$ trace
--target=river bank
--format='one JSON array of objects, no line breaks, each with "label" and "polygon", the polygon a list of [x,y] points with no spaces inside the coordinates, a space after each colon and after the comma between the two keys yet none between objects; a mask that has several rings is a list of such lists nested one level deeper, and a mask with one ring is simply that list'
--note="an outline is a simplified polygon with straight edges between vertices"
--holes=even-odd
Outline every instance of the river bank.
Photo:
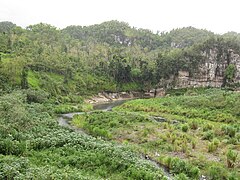
[{"label": "river bank", "polygon": [[[111,111],[113,107],[119,106],[120,105],[129,100],[133,99],[134,97],[130,98],[132,97],[121,98],[121,97],[118,99],[111,99],[108,101],[106,101],[103,103],[98,102],[97,104],[95,103],[94,102],[93,108],[94,110],[107,111]],[[75,127],[71,123],[72,120],[74,115],[86,113],[84,112],[73,112],[75,113],[70,113],[62,114],[58,119],[58,123],[59,125],[73,130],[78,133],[88,135],[83,129]],[[164,175],[167,180],[171,180],[173,179],[172,174],[169,173],[169,169],[158,162],[146,154],[142,154],[140,158],[144,159],[152,164],[156,167],[162,170]],[[92,112],[87,112],[90,113]],[[135,98],[137,98],[136,96]]]},{"label": "river bank", "polygon": [[92,97],[85,100],[86,103],[95,104],[101,103],[105,103],[118,100],[125,100],[139,98],[147,98],[160,97],[165,95],[165,90],[161,88],[157,89],[154,89],[144,92],[130,91],[132,92],[103,92],[99,93],[96,95]]}]

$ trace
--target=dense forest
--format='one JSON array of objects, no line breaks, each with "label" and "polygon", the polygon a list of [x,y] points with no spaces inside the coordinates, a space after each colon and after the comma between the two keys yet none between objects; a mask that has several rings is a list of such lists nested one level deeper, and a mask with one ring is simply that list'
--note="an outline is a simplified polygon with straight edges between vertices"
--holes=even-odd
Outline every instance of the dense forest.
[{"label": "dense forest", "polygon": [[[167,179],[160,165],[165,167],[174,179],[229,179],[234,180],[239,178],[239,153],[240,133],[239,122],[240,110],[239,94],[234,92],[239,86],[238,58],[240,54],[240,34],[231,32],[221,35],[205,30],[189,27],[174,29],[169,32],[160,32],[154,33],[150,30],[131,27],[128,23],[116,21],[110,21],[89,26],[69,26],[61,30],[49,24],[40,23],[23,28],[9,22],[0,22],[0,179],[68,179]],[[170,97],[130,101],[116,108],[111,112],[92,111],[92,105],[87,104],[84,100],[101,92],[144,92],[159,88],[164,88]],[[206,63],[209,59],[215,63],[216,70],[213,74],[221,79],[221,86],[225,90],[209,89],[176,89],[179,76],[179,72],[188,72],[190,78],[201,77]],[[90,112],[73,118],[72,125],[82,129],[85,133],[77,133],[71,129],[60,127],[57,123],[57,114],[81,111]],[[159,118],[164,120],[163,124],[158,122]],[[211,70],[207,69],[206,74]]]},{"label": "dense forest", "polygon": [[175,29],[169,32],[153,34],[150,30],[131,28],[127,23],[115,21],[109,21],[101,24],[84,27],[80,26],[70,26],[61,30],[48,24],[42,23],[28,26],[26,29],[21,28],[10,22],[0,22],[0,38],[1,42],[0,47],[1,62],[0,66],[1,70],[0,78],[2,91],[9,91],[16,88],[24,89],[43,90],[53,97],[72,95],[89,95],[103,91],[113,91],[148,90],[152,88],[162,86],[160,79],[167,79],[173,75],[177,75],[179,70],[186,70],[192,73],[198,70],[198,65],[204,60],[202,52],[214,48],[218,48],[220,57],[227,50],[231,48],[237,52],[239,51],[240,35],[234,32],[230,32],[223,35],[217,35],[206,30],[201,30],[191,27],[179,29]]}]

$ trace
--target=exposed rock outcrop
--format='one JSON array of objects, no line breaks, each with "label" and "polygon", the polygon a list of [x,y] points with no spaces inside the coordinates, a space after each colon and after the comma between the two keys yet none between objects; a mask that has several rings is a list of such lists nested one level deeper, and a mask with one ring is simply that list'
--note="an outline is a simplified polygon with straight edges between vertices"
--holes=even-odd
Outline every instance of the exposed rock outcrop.
[{"label": "exposed rock outcrop", "polygon": [[[197,87],[221,87],[225,85],[225,83],[240,83],[240,55],[236,53],[231,49],[228,49],[227,52],[224,52],[220,54],[218,49],[214,48],[216,49],[211,49],[207,52],[203,52],[203,61],[199,64],[198,69],[195,73],[191,75],[188,71],[180,71],[178,72],[178,76],[173,78],[172,79],[171,83],[174,83],[176,88]],[[231,64],[233,68],[234,66],[235,71],[233,72],[233,76],[230,80],[226,76],[226,72],[227,68]]]}]

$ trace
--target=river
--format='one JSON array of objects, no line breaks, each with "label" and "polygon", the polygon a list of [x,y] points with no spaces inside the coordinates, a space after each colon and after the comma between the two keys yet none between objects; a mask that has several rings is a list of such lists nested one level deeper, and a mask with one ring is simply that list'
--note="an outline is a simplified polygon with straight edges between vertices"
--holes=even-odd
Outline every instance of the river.
[{"label": "river", "polygon": [[[58,122],[60,126],[66,127],[74,130],[79,133],[85,134],[85,132],[80,129],[75,127],[68,123],[70,122],[73,117],[73,116],[77,114],[82,114],[86,112],[75,112],[73,113],[69,113],[63,114],[58,118]],[[129,100],[129,99],[127,100],[120,100],[112,101],[107,103],[103,103],[94,105],[93,109],[96,110],[107,111],[111,111],[113,107],[119,106],[120,105]],[[172,180],[173,178],[172,176],[167,169],[167,168],[160,164],[156,161],[152,159],[152,158],[145,155],[142,157],[151,162],[157,167],[162,169],[164,174],[167,178],[168,180]]]}]

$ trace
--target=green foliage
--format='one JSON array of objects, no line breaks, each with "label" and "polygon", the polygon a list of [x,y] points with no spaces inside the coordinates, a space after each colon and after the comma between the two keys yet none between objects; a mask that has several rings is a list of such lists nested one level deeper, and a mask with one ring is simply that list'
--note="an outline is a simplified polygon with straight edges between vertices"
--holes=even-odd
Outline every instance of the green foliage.
[{"label": "green foliage", "polygon": [[176,180],[188,180],[189,179],[184,173],[180,173],[180,174],[176,176]]},{"label": "green foliage", "polygon": [[237,160],[238,153],[237,152],[230,149],[227,151],[226,157],[227,155],[227,164],[229,168],[233,168]]},{"label": "green foliage", "polygon": [[35,73],[31,71],[28,71],[27,81],[28,81],[29,86],[33,88],[34,89],[40,89],[40,83],[39,79]]},{"label": "green foliage", "polygon": [[183,124],[181,128],[183,132],[187,132],[189,129],[189,128],[188,124],[184,124],[184,126]]},{"label": "green foliage", "polygon": [[[62,30],[48,24],[41,23],[29,26],[25,29],[20,28],[10,22],[0,22],[0,29],[1,32],[0,37],[1,43],[0,47],[1,57],[1,79],[9,79],[3,89],[5,92],[10,88],[14,88],[18,87],[36,89],[43,89],[52,96],[73,94],[78,95],[91,95],[103,91],[126,91],[143,90],[147,91],[156,87],[173,87],[175,82],[164,81],[173,76],[178,76],[178,71],[187,71],[192,75],[198,72],[199,66],[203,61],[204,57],[202,52],[207,52],[213,48],[217,48],[218,56],[217,61],[226,55],[229,48],[239,52],[239,47],[235,41],[231,37],[236,35],[226,35],[221,38],[211,32],[190,27],[178,29],[175,29],[168,33],[155,34],[149,30],[132,28],[126,22],[110,21],[101,24],[89,26],[70,26]],[[233,65],[231,64],[227,67],[225,75],[228,81],[234,79]]]},{"label": "green foliage", "polygon": [[[180,178],[199,179],[199,169],[192,164],[196,163],[202,172],[208,173],[211,179],[227,178],[235,169],[231,168],[227,174],[220,161],[213,165],[211,158],[217,156],[224,158],[218,147],[220,143],[224,150],[233,147],[238,154],[239,134],[240,96],[236,93],[212,89],[170,89],[167,93],[174,96],[145,100],[138,100],[126,103],[114,110],[118,112],[95,112],[74,117],[73,123],[98,138],[80,134],[59,127],[51,116],[55,113],[63,113],[77,111],[90,111],[93,107],[83,103],[83,98],[103,91],[115,92],[120,91],[146,91],[158,87],[174,88],[176,81],[171,82],[166,80],[176,79],[179,71],[188,71],[190,76],[197,75],[199,68],[206,58],[204,54],[209,54],[213,48],[217,54],[215,61],[219,66],[227,60],[229,65],[224,73],[224,85],[230,85],[234,83],[236,72],[236,68],[228,57],[230,48],[235,53],[240,52],[239,43],[239,34],[230,33],[220,36],[204,30],[195,29],[191,27],[174,30],[168,33],[155,34],[148,30],[132,28],[125,22],[110,21],[101,24],[85,27],[71,26],[61,30],[48,24],[29,25],[25,30],[9,22],[0,22],[0,91],[1,95],[0,100],[0,148],[1,152],[0,165],[0,179],[36,179],[40,177],[44,179],[93,179],[162,179],[161,172],[150,163],[141,159],[127,147],[104,141],[98,136],[132,145],[139,151],[149,153],[153,158],[156,153],[178,156],[189,160],[189,162],[181,159],[168,159],[166,164]],[[226,155],[230,166],[236,166],[235,154],[229,151]],[[167,118],[165,123],[152,121],[155,116]],[[201,159],[200,153],[204,157],[210,156],[210,159]],[[23,88],[21,92],[15,90]]]},{"label": "green foliage", "polygon": [[232,82],[236,72],[236,68],[234,64],[229,64],[231,65],[228,65],[225,71],[225,76],[228,81]]},{"label": "green foliage", "polygon": [[191,142],[192,146],[192,149],[195,149],[196,147],[196,142],[197,144],[196,140],[193,139]]},{"label": "green foliage", "polygon": [[209,131],[213,129],[213,125],[209,123],[205,123],[203,127],[203,131],[206,132],[204,131]]},{"label": "green foliage", "polygon": [[198,168],[193,166],[189,164],[185,161],[182,160],[178,158],[172,158],[171,162],[170,163],[170,169],[172,173],[174,173],[179,174],[177,177],[181,176],[183,175],[180,175],[181,174],[185,174],[186,179],[188,177],[192,179],[198,179],[200,175],[200,172]]},{"label": "green foliage", "polygon": [[128,113],[105,112],[100,112],[96,111],[97,112],[92,112],[89,114],[83,114],[74,116],[74,118],[72,122],[75,126],[82,128],[86,130],[91,134],[95,136],[100,136],[109,139],[112,137],[111,132],[113,132],[115,129],[141,122],[147,122],[150,120],[149,119],[142,116],[137,115]]},{"label": "green foliage", "polygon": [[[139,99],[127,102],[119,106],[114,108],[114,111],[121,112],[138,113],[145,116],[163,117],[166,121],[164,122],[152,122],[148,124],[141,125],[135,124],[136,128],[125,126],[123,130],[114,135],[114,137],[118,137],[125,138],[126,134],[130,132],[135,132],[128,140],[138,145],[139,148],[144,147],[148,153],[154,154],[158,149],[158,153],[168,157],[160,161],[176,174],[183,173],[189,178],[192,179],[188,174],[191,168],[187,170],[183,170],[191,165],[199,167],[198,171],[193,170],[192,173],[197,172],[198,176],[205,173],[212,179],[216,178],[219,179],[231,177],[231,173],[235,172],[233,168],[226,170],[226,164],[221,160],[226,158],[226,156],[223,152],[227,151],[228,148],[234,148],[237,153],[239,153],[238,147],[239,143],[238,139],[239,129],[239,116],[236,116],[233,107],[238,105],[239,94],[223,90],[213,89],[203,89],[192,93],[182,93],[185,95],[175,96],[170,96],[158,98],[146,99]],[[140,128],[144,128],[140,135],[136,129]],[[187,166],[180,160],[187,159],[188,161]],[[179,160],[173,160],[175,156],[179,157]],[[217,173],[221,168],[221,173],[217,175]]]},{"label": "green foliage", "polygon": [[213,131],[209,130],[211,131],[204,132],[202,139],[205,140],[212,140],[214,138],[214,134]]},{"label": "green foliage", "polygon": [[[190,118],[196,118],[197,121],[203,119],[212,121],[217,122],[221,122],[232,123],[236,122],[239,117],[235,115],[235,111],[232,107],[238,106],[238,102],[239,94],[237,93],[227,93],[223,91],[214,89],[209,89],[211,90],[206,89],[205,92],[195,96],[176,96],[152,99],[148,100],[140,100],[131,102],[124,104],[121,108],[128,111],[132,110],[135,111],[143,111],[147,112],[149,108],[149,110],[159,113],[166,113],[185,117]],[[207,123],[204,126],[204,131],[211,130],[213,125],[211,123]]]},{"label": "green foliage", "polygon": [[219,166],[213,165],[210,167],[209,166],[209,170],[208,173],[209,171],[208,177],[212,180],[220,180],[226,178],[226,174],[227,174],[225,169]]},{"label": "green foliage", "polygon": [[208,152],[210,153],[216,151],[217,147],[216,143],[215,145],[214,142],[209,142],[208,147]]},{"label": "green foliage", "polygon": [[34,90],[28,89],[23,92],[27,95],[27,99],[28,103],[34,102],[35,103],[43,103],[47,101],[49,97],[49,94],[46,92],[42,90]]},{"label": "green foliage", "polygon": [[117,177],[120,179],[163,179],[162,172],[149,161],[143,159],[127,147],[92,137],[85,134],[77,133],[71,130],[60,127],[50,115],[52,112],[47,104],[32,103],[28,105],[26,95],[20,92],[14,92],[0,97],[0,123],[0,179],[37,179],[40,177],[43,179],[86,179],[114,179]]},{"label": "green foliage", "polygon": [[73,112],[87,112],[92,110],[93,108],[94,107],[90,104],[82,103],[77,104],[73,103],[62,103],[64,104],[57,105],[55,106],[54,111],[55,113],[60,114],[68,113]]},{"label": "green foliage", "polygon": [[27,128],[28,124],[29,124],[27,115],[26,106],[24,103],[26,102],[26,96],[25,96],[20,92],[14,92],[12,95],[10,94],[3,96],[0,97],[0,113],[1,119],[0,119],[3,125],[7,125],[4,127],[8,128],[4,130],[6,130],[11,127],[10,125],[17,129],[20,128]]},{"label": "green foliage", "polygon": [[235,180],[239,179],[239,177],[236,172],[237,171],[235,171],[231,173],[228,178],[230,180]]},{"label": "green foliage", "polygon": [[13,28],[17,26],[11,22],[5,21],[1,22],[0,23],[0,33],[10,33],[13,29]]},{"label": "green foliage", "polygon": [[134,91],[138,91],[143,90],[141,88],[143,87],[141,85],[137,83],[132,82],[130,83],[124,83],[121,87],[121,91],[128,92],[134,90]]},{"label": "green foliage", "polygon": [[171,45],[176,48],[182,48],[190,46],[194,44],[195,43],[203,42],[203,41],[208,39],[210,37],[214,35],[212,32],[206,30],[198,29],[197,29],[193,27],[186,27],[184,28],[180,28],[174,29],[167,34],[166,36],[170,38],[168,39],[171,39],[172,43]]},{"label": "green foliage", "polygon": [[197,120],[192,120],[190,123],[190,128],[194,130],[197,130],[199,126],[199,124]]},{"label": "green foliage", "polygon": [[225,125],[221,127],[221,129],[224,133],[224,134],[229,136],[230,137],[235,137],[236,131],[237,133],[237,128],[234,127],[230,125]]}]

